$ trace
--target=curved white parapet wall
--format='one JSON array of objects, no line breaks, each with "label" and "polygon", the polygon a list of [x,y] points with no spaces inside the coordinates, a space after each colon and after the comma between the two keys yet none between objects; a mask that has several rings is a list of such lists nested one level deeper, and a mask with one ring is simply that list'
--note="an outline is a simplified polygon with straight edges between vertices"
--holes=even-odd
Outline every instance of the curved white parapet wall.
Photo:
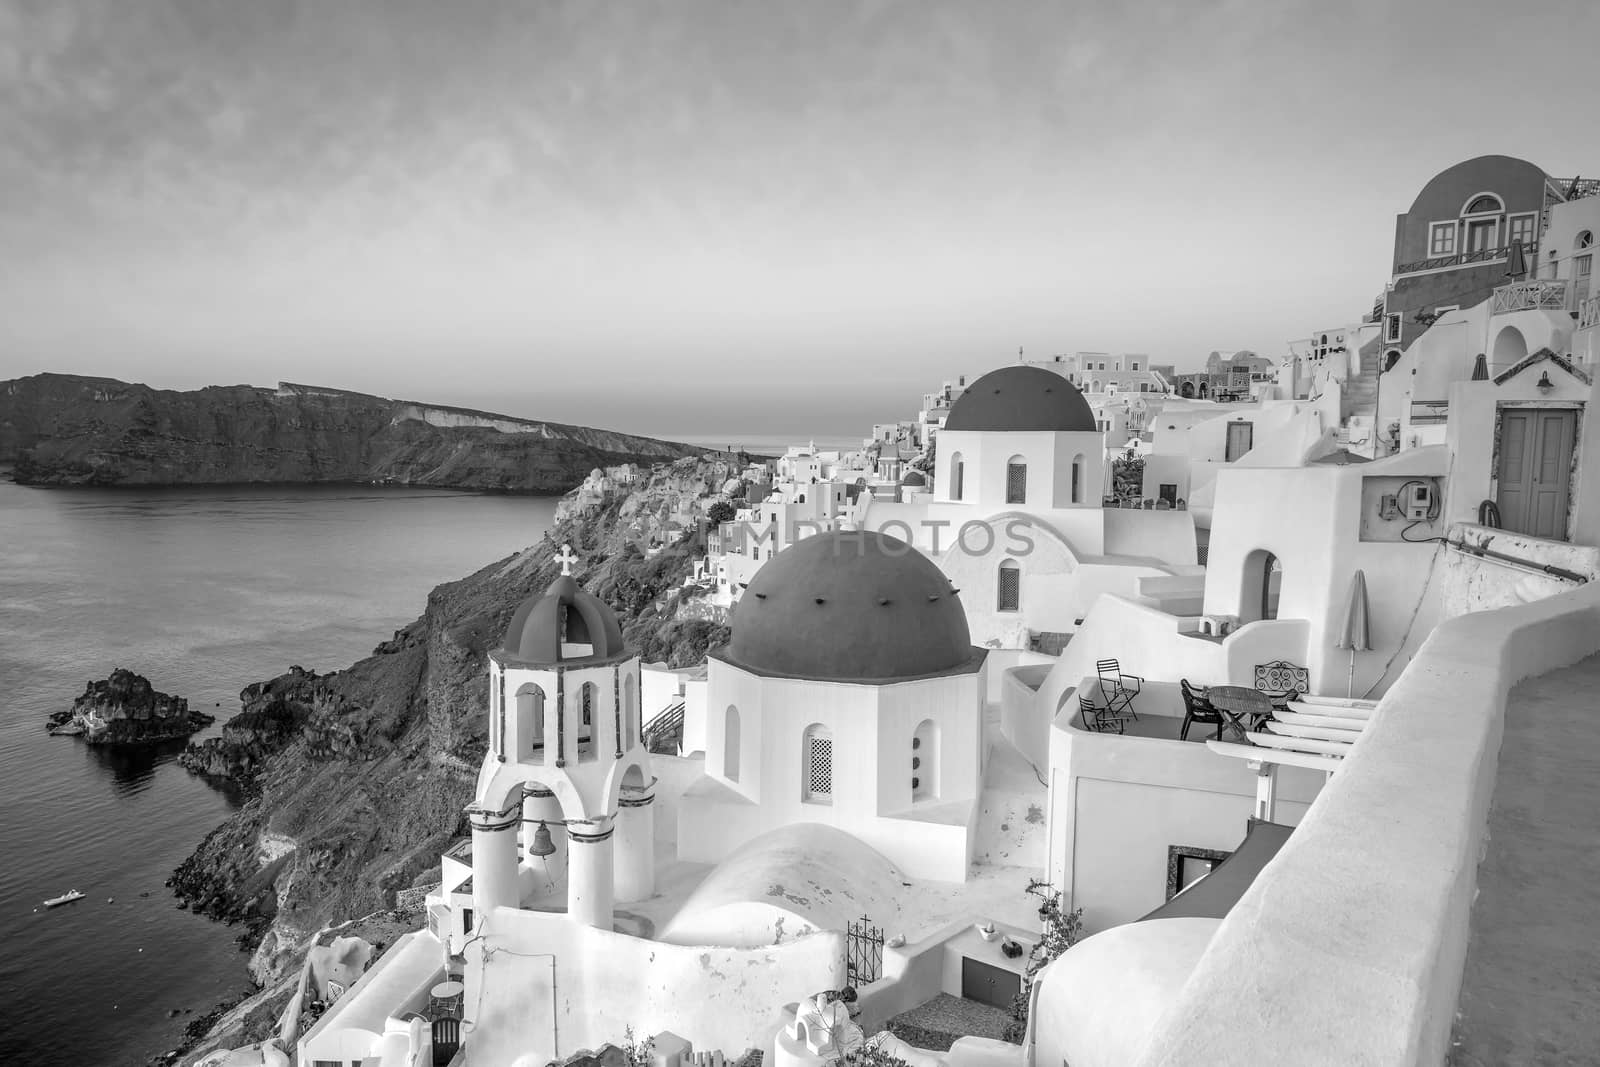
[{"label": "curved white parapet wall", "polygon": [[1035,1063],[1042,1066],[1065,1062],[1074,1067],[1125,1067],[1132,1062],[1189,977],[1220,923],[1211,918],[1176,918],[1126,924],[1087,938],[1067,951],[1039,974],[1030,1014]]},{"label": "curved white parapet wall", "polygon": [[[1600,587],[1590,587],[1532,604],[1458,617],[1439,626],[1375,712],[1357,755],[1333,778],[1286,845],[1229,913],[1140,1058],[1125,1060],[1146,1067],[1184,1067],[1221,1064],[1338,1065],[1438,1064],[1444,1062],[1461,984],[1478,863],[1482,853],[1509,688],[1521,680],[1575,663],[1600,649]],[[1039,1056],[1038,1067],[1052,1067],[1060,1061]]]}]

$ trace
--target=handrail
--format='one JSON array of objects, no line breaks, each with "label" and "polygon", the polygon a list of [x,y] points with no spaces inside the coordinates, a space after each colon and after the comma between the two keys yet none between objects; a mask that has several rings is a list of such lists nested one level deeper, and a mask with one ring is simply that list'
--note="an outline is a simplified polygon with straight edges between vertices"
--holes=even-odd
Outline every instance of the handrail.
[{"label": "handrail", "polygon": [[1515,282],[1493,289],[1492,313],[1502,313],[1523,310],[1567,310],[1568,282],[1564,279],[1545,279]]},{"label": "handrail", "polygon": [[1541,564],[1484,547],[1469,544],[1464,539],[1458,538],[1454,540],[1446,539],[1446,546],[1460,552],[1486,559],[1519,569],[1584,585],[1589,581],[1588,577],[1566,569],[1546,564]]},{"label": "handrail", "polygon": [[1600,295],[1596,295],[1581,302],[1578,308],[1578,318],[1577,329],[1593,328],[1600,325]]},{"label": "handrail", "polygon": [[[1449,256],[1433,257],[1399,265],[1396,270],[1396,274],[1404,274],[1444,268],[1479,262],[1490,262],[1510,257],[1511,245],[1506,245],[1465,252]],[[1528,243],[1523,245],[1524,260],[1531,264],[1538,250],[1538,243]]]}]

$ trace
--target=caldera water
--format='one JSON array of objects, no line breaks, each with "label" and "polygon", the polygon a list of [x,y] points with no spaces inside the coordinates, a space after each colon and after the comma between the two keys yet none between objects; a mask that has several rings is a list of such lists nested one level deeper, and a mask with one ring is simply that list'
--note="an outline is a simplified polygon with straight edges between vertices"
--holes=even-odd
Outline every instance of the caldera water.
[{"label": "caldera water", "polygon": [[[237,801],[176,765],[182,742],[118,751],[46,734],[47,714],[69,707],[88,682],[125,666],[219,719],[208,735],[238,710],[238,691],[298,664],[324,673],[346,667],[421,613],[428,590],[539,541],[553,520],[556,498],[363,488],[33,489],[0,480],[0,858],[0,1064],[138,1065],[177,1043],[186,1024],[225,996],[248,989],[247,958],[234,944],[236,930],[178,909],[163,881]],[[85,898],[51,910],[41,902],[74,889]]]}]

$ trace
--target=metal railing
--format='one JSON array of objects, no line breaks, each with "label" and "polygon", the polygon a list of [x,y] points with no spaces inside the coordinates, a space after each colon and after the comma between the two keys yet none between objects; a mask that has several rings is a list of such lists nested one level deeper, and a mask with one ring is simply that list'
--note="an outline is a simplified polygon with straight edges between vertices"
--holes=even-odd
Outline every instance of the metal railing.
[{"label": "metal railing", "polygon": [[[1435,257],[1399,265],[1395,273],[1404,274],[1432,270],[1481,262],[1487,263],[1505,259],[1510,255],[1511,245],[1469,251],[1449,256]],[[1525,262],[1531,265],[1538,250],[1537,243],[1528,243],[1523,245],[1523,253]]]},{"label": "metal railing", "polygon": [[1578,318],[1577,329],[1583,329],[1594,328],[1600,325],[1600,295],[1596,295],[1581,302],[1578,307]]},{"label": "metal railing", "polygon": [[1492,314],[1496,314],[1526,310],[1548,310],[1563,311],[1568,310],[1568,282],[1564,279],[1546,279],[1515,282],[1496,288],[1493,292]]}]

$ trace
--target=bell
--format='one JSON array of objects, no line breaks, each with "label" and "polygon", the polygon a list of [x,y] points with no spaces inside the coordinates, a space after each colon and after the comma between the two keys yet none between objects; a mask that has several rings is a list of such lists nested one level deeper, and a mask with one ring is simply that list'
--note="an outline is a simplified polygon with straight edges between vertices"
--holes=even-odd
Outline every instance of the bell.
[{"label": "bell", "polygon": [[545,822],[541,821],[527,850],[530,856],[546,858],[556,853],[556,848],[553,842],[552,835]]}]

